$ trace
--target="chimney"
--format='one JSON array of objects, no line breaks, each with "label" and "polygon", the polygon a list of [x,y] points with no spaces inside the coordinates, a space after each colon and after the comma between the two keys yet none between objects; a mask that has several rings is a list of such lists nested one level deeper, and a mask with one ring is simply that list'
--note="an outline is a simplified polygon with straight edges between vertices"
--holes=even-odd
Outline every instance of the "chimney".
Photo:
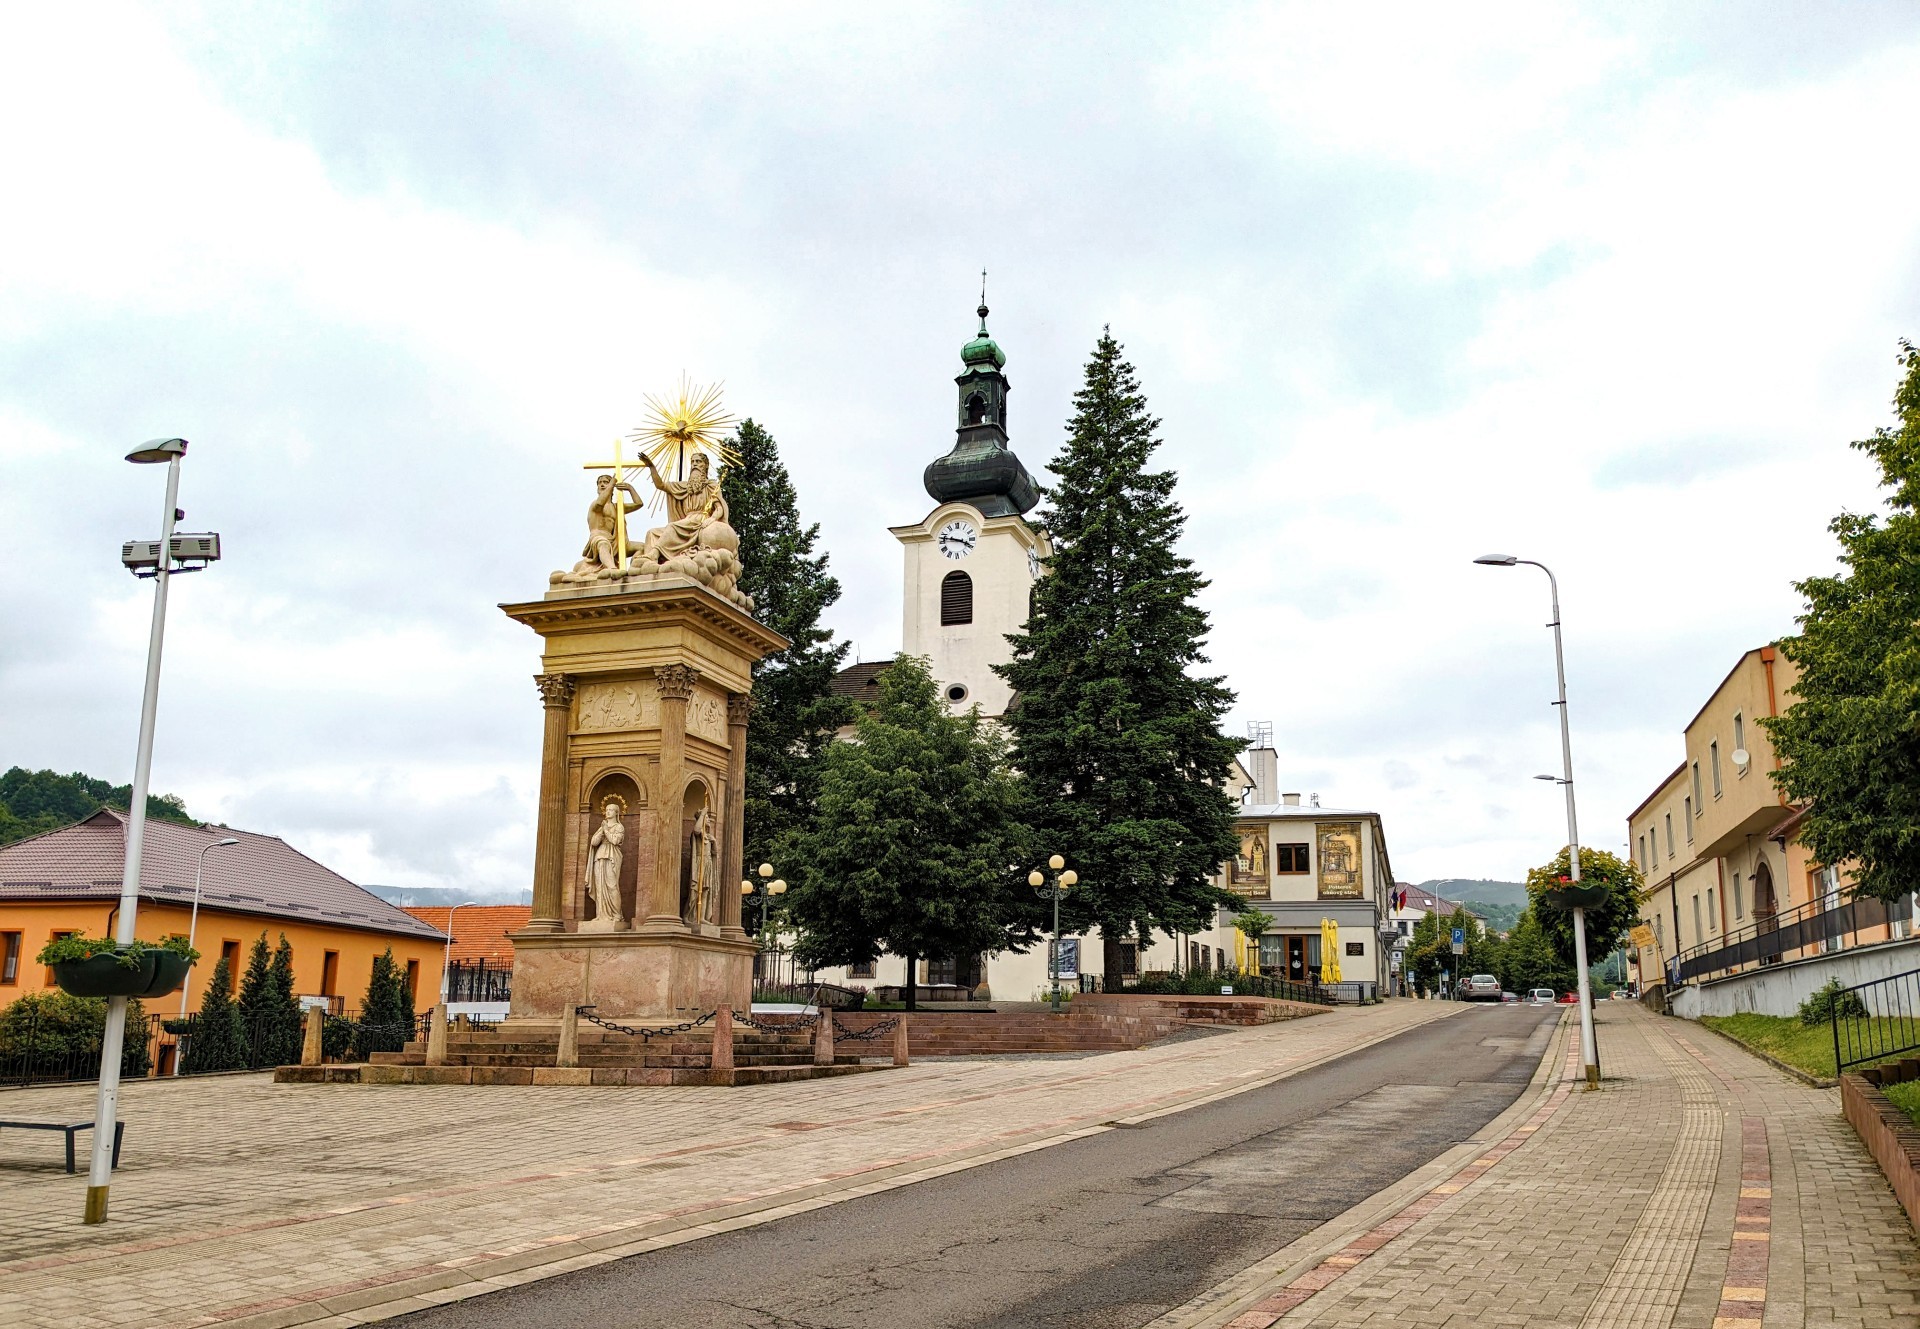
[{"label": "chimney", "polygon": [[1277,752],[1270,746],[1250,748],[1246,751],[1244,763],[1253,783],[1250,801],[1257,806],[1269,806],[1274,803],[1277,784]]},{"label": "chimney", "polygon": [[1292,807],[1296,807],[1300,806],[1301,800],[1301,795],[1297,792],[1283,793],[1281,801],[1284,806]]}]

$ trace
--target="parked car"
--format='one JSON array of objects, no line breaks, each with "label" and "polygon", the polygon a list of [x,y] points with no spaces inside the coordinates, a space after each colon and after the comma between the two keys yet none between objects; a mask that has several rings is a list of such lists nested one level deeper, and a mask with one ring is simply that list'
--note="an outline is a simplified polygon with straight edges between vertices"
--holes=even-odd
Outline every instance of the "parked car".
[{"label": "parked car", "polygon": [[1569,991],[1561,994],[1558,998],[1558,1004],[1577,1004],[1579,999],[1577,991]]},{"label": "parked car", "polygon": [[1497,977],[1490,974],[1475,974],[1469,976],[1461,982],[1458,993],[1459,999],[1467,1001],[1499,1001],[1501,997],[1501,986]]},{"label": "parked car", "polygon": [[1519,996],[1513,992],[1503,991],[1500,995],[1500,999],[1503,1004],[1517,1004],[1520,1000]]},{"label": "parked car", "polygon": [[1553,1004],[1556,999],[1556,994],[1553,989],[1543,988],[1537,988],[1529,990],[1527,1001],[1533,1004]]},{"label": "parked car", "polygon": [[1609,997],[1612,1000],[1629,1000],[1630,994],[1625,988],[1616,988],[1610,992]]}]

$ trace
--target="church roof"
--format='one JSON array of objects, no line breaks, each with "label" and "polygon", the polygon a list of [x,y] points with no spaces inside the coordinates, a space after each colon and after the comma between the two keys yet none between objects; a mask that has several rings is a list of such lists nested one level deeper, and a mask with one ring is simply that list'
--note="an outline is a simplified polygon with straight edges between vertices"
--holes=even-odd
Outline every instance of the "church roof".
[{"label": "church roof", "polygon": [[[275,837],[213,825],[189,825],[148,818],[144,840],[141,900],[190,906],[200,851],[228,836],[239,843],[207,854],[201,892],[202,908],[439,940],[444,933],[381,899]],[[114,900],[120,895],[127,814],[105,807],[76,824],[0,847],[0,900]]]},{"label": "church roof", "polygon": [[830,688],[834,695],[870,702],[878,698],[880,676],[892,664],[891,660],[858,663],[843,668],[832,677]]}]

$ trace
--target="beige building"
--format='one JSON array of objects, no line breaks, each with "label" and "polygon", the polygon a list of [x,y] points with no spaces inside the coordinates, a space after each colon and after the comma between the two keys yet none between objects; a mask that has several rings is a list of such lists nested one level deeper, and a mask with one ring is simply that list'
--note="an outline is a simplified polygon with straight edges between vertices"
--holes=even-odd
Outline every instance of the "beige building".
[{"label": "beige building", "polygon": [[1788,803],[1771,778],[1780,765],[1762,721],[1790,706],[1798,670],[1771,645],[1747,651],[1683,730],[1683,760],[1628,817],[1629,847],[1647,883],[1641,917],[1653,944],[1635,947],[1643,988],[1727,974],[1906,935],[1911,905],[1888,912],[1866,903],[1843,919],[1817,919],[1845,903],[1845,870],[1815,867],[1796,835],[1800,810]]}]

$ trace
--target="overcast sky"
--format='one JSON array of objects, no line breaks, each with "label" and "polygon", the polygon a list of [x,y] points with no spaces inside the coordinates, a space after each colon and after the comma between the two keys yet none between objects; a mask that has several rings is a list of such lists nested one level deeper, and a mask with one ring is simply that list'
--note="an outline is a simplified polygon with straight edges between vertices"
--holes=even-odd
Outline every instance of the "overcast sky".
[{"label": "overcast sky", "polygon": [[291,5],[12,7],[0,24],[0,639],[0,762],[130,779],[151,588],[118,567],[119,542],[157,533],[163,473],[119,460],[145,437],[185,435],[184,526],[223,533],[226,561],[175,587],[153,781],[201,816],[280,836],[361,882],[495,891],[529,885],[539,726],[537,638],[499,613],[578,555],[590,461],[685,371],[772,430],[846,591],[830,622],[870,660],[899,648],[901,553],[885,528],[924,516],[923,465],[952,445],[952,390],[983,267],[1010,381],[1013,445],[1037,474],[1057,451],[1082,364],[1107,323],[1141,373],[1190,519],[1185,550],[1211,578],[1212,658],[1240,696],[1231,723],[1274,722],[1283,786],[1382,814],[1399,877],[1516,877],[1565,842],[1558,794],[1528,777],[1558,767],[1545,578],[1469,563],[1495,549],[1549,562],[1561,576],[1584,839],[1619,850],[1627,812],[1680,760],[1680,729],[1742,651],[1792,630],[1796,579],[1832,567],[1831,516],[1879,502],[1868,465],[1845,445],[1889,420],[1898,338],[1920,338],[1920,174],[1911,169],[1920,12],[1913,4],[1365,5]]}]

